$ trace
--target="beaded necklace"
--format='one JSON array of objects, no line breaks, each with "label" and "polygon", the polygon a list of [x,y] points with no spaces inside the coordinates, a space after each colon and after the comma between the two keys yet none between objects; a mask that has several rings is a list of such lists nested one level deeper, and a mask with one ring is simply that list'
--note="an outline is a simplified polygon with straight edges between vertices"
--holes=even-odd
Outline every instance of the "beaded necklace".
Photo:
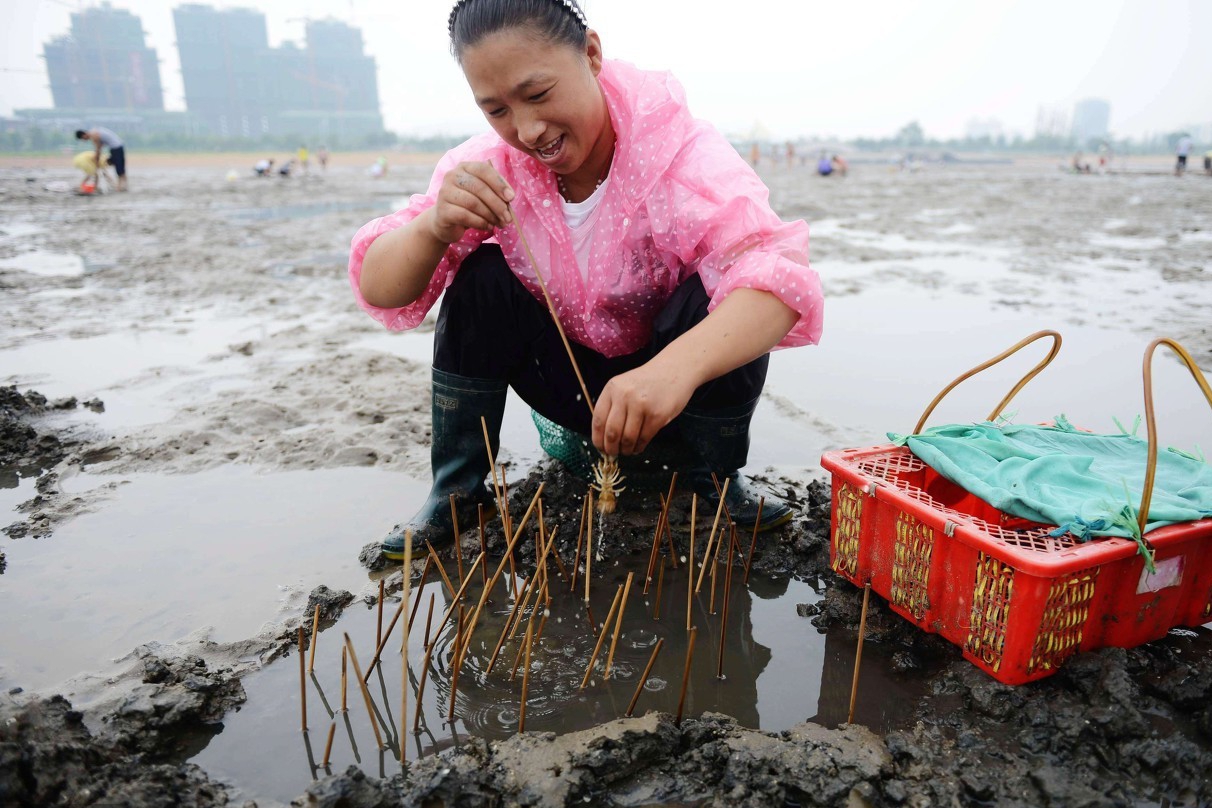
[{"label": "beaded necklace", "polygon": [[[569,197],[569,193],[563,176],[556,173],[556,181],[558,190],[562,198],[570,204],[574,204]],[[594,193],[601,186],[607,177],[613,160],[613,146],[611,154],[601,173],[597,179],[594,188]]]}]

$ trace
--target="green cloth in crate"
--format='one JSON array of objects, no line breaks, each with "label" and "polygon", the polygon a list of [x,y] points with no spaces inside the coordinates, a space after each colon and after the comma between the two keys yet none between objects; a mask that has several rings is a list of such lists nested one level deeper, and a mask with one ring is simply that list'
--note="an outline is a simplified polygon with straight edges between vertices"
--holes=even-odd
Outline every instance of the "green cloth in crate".
[{"label": "green cloth in crate", "polygon": [[[953,483],[1008,514],[1058,527],[1054,535],[1070,532],[1083,541],[1098,535],[1139,539],[1136,521],[1147,465],[1147,440],[1128,434],[1102,435],[1075,430],[1062,415],[1055,426],[976,424],[934,426],[914,436],[889,435],[896,443],[908,446],[912,453]],[[1212,517],[1212,466],[1175,450],[1161,450],[1158,455],[1156,477],[1146,530]]]}]

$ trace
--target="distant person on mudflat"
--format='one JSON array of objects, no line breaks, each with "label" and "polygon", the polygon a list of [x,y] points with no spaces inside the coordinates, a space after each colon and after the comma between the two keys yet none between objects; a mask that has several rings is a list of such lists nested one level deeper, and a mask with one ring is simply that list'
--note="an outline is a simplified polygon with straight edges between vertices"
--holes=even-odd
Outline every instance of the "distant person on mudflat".
[{"label": "distant person on mudflat", "polygon": [[309,151],[306,145],[301,145],[297,151],[296,160],[297,164],[305,174],[307,173],[309,168]]},{"label": "distant person on mudflat", "polygon": [[75,135],[78,140],[90,140],[94,147],[94,160],[97,165],[101,164],[103,147],[109,151],[108,159],[109,164],[113,167],[118,178],[118,191],[127,191],[127,181],[124,142],[116,133],[106,127],[96,127],[89,130],[76,130]]},{"label": "distant person on mudflat", "polygon": [[[808,225],[781,221],[768,205],[768,188],[715,128],[691,116],[680,84],[668,73],[648,71],[605,57],[602,42],[574,0],[459,0],[449,16],[450,44],[480,111],[494,130],[452,149],[439,162],[426,193],[413,196],[405,209],[366,224],[353,238],[349,268],[352,288],[363,309],[392,330],[416,328],[441,296],[432,373],[432,489],[420,512],[391,531],[382,544],[388,558],[400,558],[406,530],[418,541],[452,542],[450,495],[455,495],[459,525],[474,524],[478,505],[493,514],[495,501],[483,482],[489,471],[481,417],[495,454],[509,387],[539,414],[610,456],[642,454],[653,443],[675,442],[694,455],[678,484],[699,494],[701,510],[716,508],[712,472],[728,483],[727,504],[738,527],[758,520],[759,495],[738,472],[748,460],[750,422],[765,381],[770,350],[819,342],[823,317],[822,285],[808,262]],[[543,276],[594,403],[591,415],[535,276]],[[790,520],[790,507],[767,492],[760,524],[769,528]],[[524,232],[536,265],[528,259],[519,233]]]},{"label": "distant person on mudflat", "polygon": [[838,172],[840,176],[845,177],[848,172],[848,163],[839,155],[834,154],[832,157],[830,162],[834,170]]},{"label": "distant person on mudflat", "polygon": [[317,155],[317,160],[323,172],[326,172],[327,163],[329,158],[329,153],[326,146],[322,146],[317,150],[316,157]]},{"label": "distant person on mudflat", "polygon": [[1212,149],[1204,153],[1203,164],[1205,172],[1208,176],[1212,176]]},{"label": "distant person on mudflat", "polygon": [[254,163],[254,173],[259,177],[271,176],[274,163],[273,159],[264,158]]},{"label": "distant person on mudflat", "polygon": [[830,176],[834,170],[834,163],[823,151],[819,156],[816,167],[818,175],[825,177]]},{"label": "distant person on mudflat", "polygon": [[1191,137],[1184,133],[1177,142],[1176,147],[1176,157],[1175,176],[1181,176],[1186,170],[1188,156],[1193,145]]}]

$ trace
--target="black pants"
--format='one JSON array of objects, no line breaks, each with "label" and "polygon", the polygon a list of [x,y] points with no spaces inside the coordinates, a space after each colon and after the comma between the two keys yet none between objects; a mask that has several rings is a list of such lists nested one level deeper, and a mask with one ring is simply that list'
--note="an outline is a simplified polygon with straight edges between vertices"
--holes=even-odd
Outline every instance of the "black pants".
[{"label": "black pants", "polygon": [[[436,369],[468,377],[506,381],[529,406],[550,420],[583,435],[590,435],[590,414],[560,336],[545,305],[533,297],[510,270],[498,245],[484,245],[467,257],[443,298],[436,329],[433,364]],[[696,274],[680,285],[654,322],[650,343],[635,353],[612,359],[570,340],[589,393],[596,401],[608,379],[640,366],[707,316],[709,298]],[[730,417],[751,411],[764,385],[769,358],[767,354],[697,388],[686,409],[700,415]]]}]

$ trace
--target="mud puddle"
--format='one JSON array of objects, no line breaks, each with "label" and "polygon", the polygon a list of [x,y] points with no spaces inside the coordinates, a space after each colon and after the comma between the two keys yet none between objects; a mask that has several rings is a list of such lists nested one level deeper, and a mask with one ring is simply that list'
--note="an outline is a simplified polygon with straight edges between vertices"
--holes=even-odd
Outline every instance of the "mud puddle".
[{"label": "mud puddle", "polygon": [[37,250],[33,250],[10,258],[0,259],[0,270],[15,270],[43,277],[79,277],[87,271],[85,261],[78,255]]},{"label": "mud puddle", "polygon": [[[355,604],[319,634],[313,672],[307,679],[308,734],[301,733],[298,659],[293,653],[243,680],[249,702],[225,719],[223,729],[192,761],[245,797],[287,802],[313,779],[356,766],[373,778],[397,774],[401,741],[410,761],[454,748],[509,738],[518,733],[524,661],[519,653],[528,621],[504,645],[490,673],[487,669],[512,605],[507,581],[497,587],[491,610],[478,624],[458,679],[452,723],[450,717],[452,626],[436,640],[417,719],[416,696],[424,667],[424,629],[432,597],[434,626],[450,604],[442,583],[432,582],[409,605],[420,603],[409,646],[408,726],[400,733],[401,670],[398,631],[386,643],[383,663],[369,674],[368,687],[384,747],[379,745],[351,664],[346,692],[341,688],[342,634],[350,635],[364,673],[372,657],[378,633],[377,608]],[[652,710],[677,714],[687,649],[687,568],[656,575],[647,595],[642,593],[646,553],[609,561],[605,575],[595,567],[591,603],[597,629],[591,629],[581,590],[571,596],[566,581],[553,589],[550,609],[538,612],[532,630],[543,633],[532,649],[525,730],[561,734],[589,729],[624,716],[658,640],[662,645],[635,709],[636,716]],[[683,714],[692,718],[712,711],[732,716],[743,726],[779,733],[807,719],[832,727],[846,721],[855,649],[855,633],[840,627],[821,634],[796,607],[817,602],[821,596],[806,583],[754,574],[746,586],[741,565],[733,569],[722,677],[717,677],[724,588],[722,564],[712,614],[709,578],[690,603],[697,637]],[[910,724],[913,706],[928,686],[925,674],[909,679],[891,673],[890,653],[873,645],[864,658],[856,720],[881,733]],[[580,687],[604,620],[628,570],[637,571],[607,681],[603,675],[611,643],[610,629],[585,689]],[[386,630],[400,603],[398,594],[386,602],[382,630]],[[330,726],[336,726],[328,771],[321,766]],[[263,766],[266,759],[281,761],[280,766]],[[658,611],[657,580],[663,581]]]},{"label": "mud puddle", "polygon": [[357,200],[355,201],[339,201],[304,203],[250,208],[236,208],[225,211],[224,215],[232,221],[244,223],[303,219],[337,213],[358,212],[378,213],[380,215],[392,212],[400,207],[399,200]]},{"label": "mud puddle", "polygon": [[[265,474],[248,467],[231,467],[189,475],[81,474],[63,483],[69,496],[81,496],[97,485],[107,489],[105,507],[71,520],[56,531],[53,540],[4,540],[8,565],[0,592],[0,647],[6,648],[0,667],[0,687],[63,693],[83,705],[119,659],[150,639],[167,645],[192,638],[231,641],[274,632],[277,622],[300,610],[312,588],[322,582],[358,591],[367,580],[355,557],[365,538],[386,532],[393,520],[414,511],[427,490],[399,474],[356,468]],[[67,686],[64,682],[81,671],[95,672]]]}]

